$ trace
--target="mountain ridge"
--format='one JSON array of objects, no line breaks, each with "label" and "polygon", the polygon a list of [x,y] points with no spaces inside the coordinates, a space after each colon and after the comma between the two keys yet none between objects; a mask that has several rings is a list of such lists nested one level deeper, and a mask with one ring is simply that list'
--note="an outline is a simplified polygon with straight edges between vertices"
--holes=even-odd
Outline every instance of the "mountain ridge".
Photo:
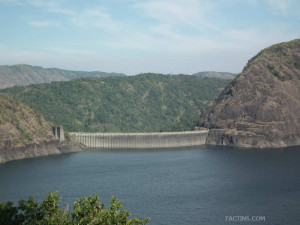
[{"label": "mountain ridge", "polygon": [[0,89],[11,87],[17,85],[25,85],[41,83],[49,83],[53,81],[67,81],[73,79],[85,77],[98,77],[119,76],[125,76],[125,74],[119,73],[110,73],[98,71],[90,71],[92,72],[67,70],[55,68],[44,68],[40,66],[33,66],[25,64],[17,64],[10,66],[0,66]]},{"label": "mountain ridge", "polygon": [[[0,66],[0,89],[6,88],[14,86],[24,86],[32,84],[49,83],[55,81],[68,81],[73,79],[77,79],[87,77],[99,77],[122,76],[128,76],[123,73],[118,73],[110,72],[112,73],[97,71],[78,71],[70,70],[55,68],[46,68],[39,66],[35,66],[24,64],[9,65]],[[206,77],[225,79],[234,79],[236,74],[225,72],[206,71],[193,74],[193,76]],[[141,73],[133,76],[135,76],[144,74],[148,73]],[[186,74],[175,74],[178,75],[188,75]],[[166,75],[174,75],[172,74],[163,74]]]},{"label": "mountain ridge", "polygon": [[192,75],[202,77],[211,77],[223,79],[234,79],[238,74],[226,72],[207,71],[203,71],[201,72],[200,72],[192,74]]}]

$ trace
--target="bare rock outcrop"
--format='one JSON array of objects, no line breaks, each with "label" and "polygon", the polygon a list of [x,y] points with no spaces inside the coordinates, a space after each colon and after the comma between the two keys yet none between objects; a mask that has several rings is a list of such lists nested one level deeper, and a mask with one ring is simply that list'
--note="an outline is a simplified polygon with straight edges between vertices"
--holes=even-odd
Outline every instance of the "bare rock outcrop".
[{"label": "bare rock outcrop", "polygon": [[250,60],[240,75],[233,80],[221,93],[211,106],[210,105],[202,115],[199,122],[199,126],[211,129],[206,141],[207,144],[265,148],[266,147],[285,147],[289,146],[300,145],[300,39],[288,42],[277,44],[263,50],[256,56]]}]

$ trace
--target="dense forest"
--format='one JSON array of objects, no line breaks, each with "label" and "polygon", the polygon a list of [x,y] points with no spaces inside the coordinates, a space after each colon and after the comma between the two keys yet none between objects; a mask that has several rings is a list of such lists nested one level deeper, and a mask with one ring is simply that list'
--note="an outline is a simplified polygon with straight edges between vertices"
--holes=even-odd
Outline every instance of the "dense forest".
[{"label": "dense forest", "polygon": [[42,84],[38,84],[22,87],[15,87],[1,90],[0,94],[5,96],[27,104],[43,114],[47,120],[64,125],[65,129],[69,131],[114,132],[150,132],[192,130],[201,113],[208,105],[230,81],[213,78],[202,78],[194,76],[178,75],[140,74],[136,76],[96,78],[85,78],[73,80],[65,82],[55,82]]}]

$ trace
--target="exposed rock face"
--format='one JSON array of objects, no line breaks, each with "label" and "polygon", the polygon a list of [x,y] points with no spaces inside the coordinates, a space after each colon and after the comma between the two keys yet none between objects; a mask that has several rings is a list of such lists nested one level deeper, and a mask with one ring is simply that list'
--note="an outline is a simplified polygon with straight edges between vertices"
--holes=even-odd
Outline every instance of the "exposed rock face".
[{"label": "exposed rock face", "polygon": [[249,61],[242,73],[229,84],[221,93],[211,106],[210,105],[200,119],[199,126],[211,129],[206,142],[207,144],[241,146],[242,147],[256,147],[260,148],[269,147],[283,147],[296,145],[300,145],[300,38],[294,41],[277,44],[265,49]]},{"label": "exposed rock face", "polygon": [[6,162],[12,160],[42,156],[53,154],[57,154],[80,151],[83,147],[81,144],[65,141],[66,142],[59,142],[55,140],[51,130],[51,123],[44,120],[43,116],[24,104],[18,103],[8,99],[0,98],[0,163]]},{"label": "exposed rock face", "polygon": [[50,141],[54,139],[51,128],[51,124],[44,119],[42,115],[37,112],[29,107],[23,104],[7,99],[0,97],[0,149],[16,148],[23,147],[30,144],[37,144],[46,142]]}]

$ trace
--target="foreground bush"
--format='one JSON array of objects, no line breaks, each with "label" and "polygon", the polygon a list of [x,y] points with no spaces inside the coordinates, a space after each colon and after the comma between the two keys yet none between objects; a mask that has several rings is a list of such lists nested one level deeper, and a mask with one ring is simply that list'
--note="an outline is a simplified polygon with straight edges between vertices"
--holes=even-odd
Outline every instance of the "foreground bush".
[{"label": "foreground bush", "polygon": [[73,212],[68,212],[68,205],[65,205],[63,210],[59,205],[62,198],[58,196],[58,192],[53,193],[49,192],[45,200],[39,205],[31,196],[28,201],[20,200],[18,206],[13,206],[13,202],[0,203],[0,225],[20,225],[18,224],[26,225],[57,225],[55,224],[79,225],[144,225],[151,219],[147,217],[143,220],[139,218],[129,219],[130,214],[129,210],[121,209],[122,205],[122,202],[118,202],[116,197],[113,196],[109,207],[105,209],[103,204],[101,203],[98,195],[86,197],[88,198],[82,197],[74,203]]}]

